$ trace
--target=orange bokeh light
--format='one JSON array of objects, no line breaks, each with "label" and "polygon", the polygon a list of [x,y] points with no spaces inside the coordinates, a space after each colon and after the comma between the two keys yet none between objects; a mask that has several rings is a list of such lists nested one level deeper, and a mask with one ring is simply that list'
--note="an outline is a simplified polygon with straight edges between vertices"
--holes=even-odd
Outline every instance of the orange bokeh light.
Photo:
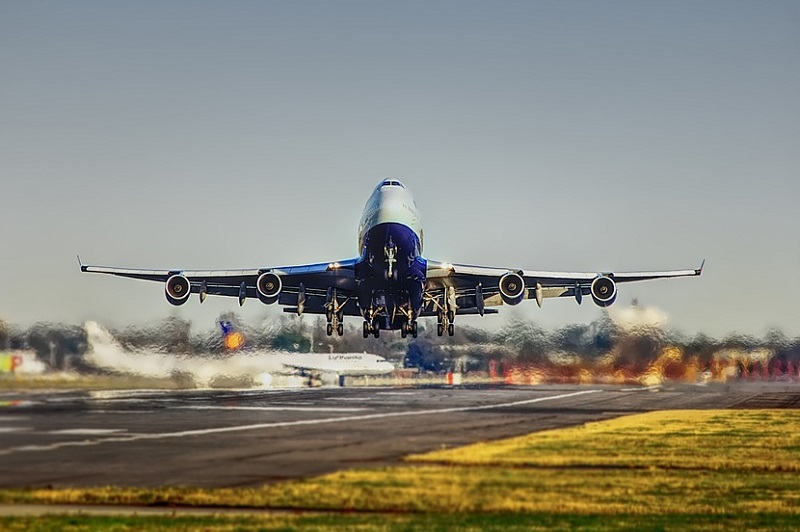
[{"label": "orange bokeh light", "polygon": [[224,343],[226,350],[235,350],[240,348],[244,343],[244,339],[241,333],[237,332],[233,332],[225,336]]}]

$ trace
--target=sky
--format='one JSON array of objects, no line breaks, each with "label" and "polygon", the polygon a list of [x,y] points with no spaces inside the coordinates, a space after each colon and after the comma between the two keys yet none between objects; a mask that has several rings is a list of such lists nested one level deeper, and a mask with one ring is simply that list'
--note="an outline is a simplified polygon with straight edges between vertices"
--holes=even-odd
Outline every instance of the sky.
[{"label": "sky", "polygon": [[[206,329],[222,311],[239,310],[236,299],[211,297],[201,306],[195,298],[179,309],[166,303],[160,284],[79,273],[76,253],[88,264],[152,268],[242,268],[328,261],[357,255],[356,226],[370,190],[384,177],[397,177],[413,191],[425,225],[425,255],[431,259],[514,268],[568,271],[631,271],[693,268],[708,259],[703,277],[622,285],[616,305],[627,306],[634,298],[667,314],[669,326],[688,334],[763,334],[773,326],[792,336],[800,334],[797,274],[800,268],[800,1],[568,1],[475,2],[57,1],[0,2],[0,318],[12,323],[96,320],[119,327],[179,315]],[[501,316],[463,319],[464,324],[493,328],[510,316],[531,319],[545,327],[591,322],[601,314],[597,307],[565,299],[501,309]],[[278,315],[279,310],[249,300],[240,312],[246,320]]]}]

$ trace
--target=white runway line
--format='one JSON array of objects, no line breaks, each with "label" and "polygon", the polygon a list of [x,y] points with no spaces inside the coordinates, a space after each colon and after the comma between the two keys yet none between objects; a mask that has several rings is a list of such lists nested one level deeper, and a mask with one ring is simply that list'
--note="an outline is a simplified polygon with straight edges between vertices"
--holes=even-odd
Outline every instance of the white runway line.
[{"label": "white runway line", "polygon": [[64,429],[47,431],[48,434],[61,435],[98,435],[113,434],[121,432],[127,432],[127,429],[107,429],[85,428],[76,428],[72,429]]},{"label": "white runway line", "polygon": [[301,406],[266,406],[262,407],[250,406],[222,406],[200,405],[194,406],[177,406],[172,408],[177,409],[206,410],[233,410],[256,411],[288,411],[311,412],[355,412],[372,410],[367,408],[338,407],[323,407]]},{"label": "white runway line", "polygon": [[27,427],[0,427],[0,434],[18,432],[28,431],[32,430],[31,428]]},{"label": "white runway line", "polygon": [[364,397],[328,397],[323,399],[330,401],[341,401],[345,402],[352,401],[369,401],[375,398],[366,396]]},{"label": "white runway line", "polygon": [[661,389],[662,385],[651,385],[653,386],[639,387],[627,388],[623,388],[618,391],[622,392],[627,392],[650,391],[656,391]]},{"label": "white runway line", "polygon": [[0,450],[0,455],[6,455],[18,452],[46,451],[73,446],[88,446],[116,442],[127,442],[189,437],[193,436],[297,426],[306,426],[355,421],[364,421],[400,417],[430,415],[499,409],[567,398],[602,392],[600,388],[551,396],[487,405],[458,407],[400,412],[392,412],[307,420],[300,420],[281,422],[264,423],[236,426],[189,430],[165,433],[133,434],[96,440],[87,440],[67,442],[60,442],[49,445],[31,445]]}]

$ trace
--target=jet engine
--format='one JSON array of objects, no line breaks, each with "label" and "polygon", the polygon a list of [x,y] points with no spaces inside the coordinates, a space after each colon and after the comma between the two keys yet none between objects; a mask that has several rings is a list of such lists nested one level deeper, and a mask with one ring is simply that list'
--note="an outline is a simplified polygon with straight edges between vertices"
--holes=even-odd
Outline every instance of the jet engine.
[{"label": "jet engine", "polygon": [[268,272],[261,274],[258,278],[256,284],[258,298],[262,303],[269,304],[275,303],[277,301],[282,289],[282,282],[280,276],[274,273]]},{"label": "jet engine", "polygon": [[594,302],[601,307],[607,307],[614,303],[617,295],[616,283],[609,276],[600,275],[592,281],[590,288],[590,292]]},{"label": "jet engine", "polygon": [[176,274],[168,278],[165,284],[165,295],[168,302],[176,306],[182,305],[187,302],[191,292],[191,284],[188,278],[182,275]]},{"label": "jet engine", "polygon": [[501,298],[505,304],[514,305],[518,304],[524,299],[526,286],[523,277],[516,273],[510,272],[505,274],[500,278],[499,287]]}]

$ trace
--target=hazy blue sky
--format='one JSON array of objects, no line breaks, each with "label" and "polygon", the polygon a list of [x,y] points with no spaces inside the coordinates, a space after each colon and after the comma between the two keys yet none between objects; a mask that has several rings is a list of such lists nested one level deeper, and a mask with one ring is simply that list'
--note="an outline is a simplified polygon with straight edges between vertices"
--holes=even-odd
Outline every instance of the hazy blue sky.
[{"label": "hazy blue sky", "polygon": [[[239,309],[234,299],[211,298],[201,307],[195,298],[178,310],[164,301],[162,285],[79,273],[75,253],[89,263],[138,267],[232,268],[324,261],[355,255],[358,216],[372,187],[384,176],[398,176],[415,194],[426,228],[425,253],[431,258],[518,268],[591,271],[689,268],[709,259],[703,278],[625,285],[616,304],[628,305],[633,297],[666,311],[674,328],[720,336],[732,331],[760,334],[773,325],[800,335],[800,244],[800,2],[792,1],[310,2],[223,1],[78,2],[0,2],[0,273],[0,317],[11,322],[97,319],[114,324],[136,323],[175,314],[207,327],[221,311]],[[542,310],[530,303],[502,312],[537,318],[545,326],[594,320],[600,310],[568,300],[547,300]],[[241,313],[251,319],[276,311],[250,300]],[[503,323],[501,316],[463,321],[489,327]]]}]

